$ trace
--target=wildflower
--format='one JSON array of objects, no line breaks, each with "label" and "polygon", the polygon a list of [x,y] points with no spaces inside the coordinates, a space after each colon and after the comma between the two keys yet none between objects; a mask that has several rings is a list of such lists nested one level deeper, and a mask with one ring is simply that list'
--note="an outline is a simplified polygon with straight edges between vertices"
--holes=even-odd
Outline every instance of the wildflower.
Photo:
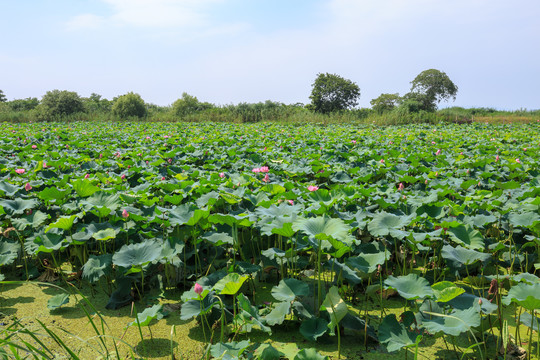
[{"label": "wildflower", "polygon": [[26,191],[30,191],[32,188],[32,186],[28,183],[26,183],[25,187],[24,187]]},{"label": "wildflower", "polygon": [[32,144],[32,149],[36,149],[37,147],[38,146],[34,144],[33,146]]},{"label": "wildflower", "polygon": [[25,169],[19,168],[21,169],[17,169],[14,171],[18,174],[23,174],[25,173]]},{"label": "wildflower", "polygon": [[122,213],[122,217],[124,218],[128,218],[129,216],[129,214],[127,210],[125,209],[123,209]]},{"label": "wildflower", "polygon": [[200,298],[203,291],[203,287],[200,284],[196,283],[194,287],[194,292],[198,294],[199,296]]},{"label": "wildflower", "polygon": [[318,186],[316,186],[310,185],[309,187],[308,185],[308,190],[312,192],[315,191],[317,191],[319,189]]},{"label": "wildflower", "polygon": [[219,172],[219,177],[222,178],[226,177],[225,176],[225,175],[222,171],[220,174]]}]

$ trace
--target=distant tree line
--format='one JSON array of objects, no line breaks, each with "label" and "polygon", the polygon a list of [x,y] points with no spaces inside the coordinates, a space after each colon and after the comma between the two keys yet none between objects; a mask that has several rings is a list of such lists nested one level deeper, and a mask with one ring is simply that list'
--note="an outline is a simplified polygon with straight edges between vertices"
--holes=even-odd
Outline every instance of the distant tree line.
[{"label": "distant tree line", "polygon": [[159,106],[145,102],[140,95],[132,92],[108,100],[93,92],[89,97],[81,97],[76,92],[55,90],[49,91],[39,100],[35,98],[17,99],[9,101],[0,89],[0,121],[112,120],[125,119],[146,119],[152,121],[217,121],[240,122],[277,121],[326,121],[330,117],[336,121],[345,121],[370,120],[381,123],[436,122],[442,120],[463,119],[495,113],[494,109],[474,109],[450,108],[437,111],[437,107],[440,102],[456,98],[458,88],[445,73],[435,69],[430,69],[422,72],[413,79],[410,91],[401,97],[398,93],[384,93],[370,101],[371,108],[356,108],[361,92],[357,84],[336,74],[319,73],[313,83],[309,104],[285,104],[268,100],[264,102],[219,106],[206,102],[201,102],[195,97],[184,92],[171,106]]}]

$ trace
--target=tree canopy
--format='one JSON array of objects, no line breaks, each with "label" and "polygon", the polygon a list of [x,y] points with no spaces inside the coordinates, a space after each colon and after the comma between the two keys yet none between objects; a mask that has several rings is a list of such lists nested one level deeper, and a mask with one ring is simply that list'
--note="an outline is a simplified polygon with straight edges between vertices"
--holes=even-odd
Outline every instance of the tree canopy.
[{"label": "tree canopy", "polygon": [[147,110],[144,101],[139,94],[129,92],[128,94],[122,95],[115,99],[111,109],[113,114],[121,118],[137,117],[142,118],[147,114]]},{"label": "tree canopy", "polygon": [[357,105],[360,94],[360,89],[357,84],[336,74],[324,73],[326,74],[319,73],[312,86],[312,91],[310,97],[311,101],[311,107],[314,111],[322,113],[331,113],[337,111],[348,109]]},{"label": "tree canopy", "polygon": [[56,90],[49,91],[44,95],[40,103],[43,114],[47,117],[51,117],[62,116],[84,111],[83,101],[77,93],[65,90],[62,91],[54,89]]},{"label": "tree canopy", "polygon": [[422,109],[428,111],[435,111],[437,107],[437,103],[451,99],[455,100],[458,88],[450,79],[447,74],[436,69],[430,69],[422,72],[411,82],[412,86],[410,92],[403,97],[406,99],[412,99],[418,102],[422,105]]}]

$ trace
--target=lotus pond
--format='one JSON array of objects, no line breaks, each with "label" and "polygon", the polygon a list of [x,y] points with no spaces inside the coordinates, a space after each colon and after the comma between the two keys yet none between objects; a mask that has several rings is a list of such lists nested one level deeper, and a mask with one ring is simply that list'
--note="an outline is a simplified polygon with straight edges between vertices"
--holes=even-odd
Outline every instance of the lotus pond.
[{"label": "lotus pond", "polygon": [[0,358],[155,358],[294,359],[463,358],[514,359],[539,358],[540,260],[540,125],[413,125],[394,127],[343,125],[234,124],[96,123],[0,124]]}]

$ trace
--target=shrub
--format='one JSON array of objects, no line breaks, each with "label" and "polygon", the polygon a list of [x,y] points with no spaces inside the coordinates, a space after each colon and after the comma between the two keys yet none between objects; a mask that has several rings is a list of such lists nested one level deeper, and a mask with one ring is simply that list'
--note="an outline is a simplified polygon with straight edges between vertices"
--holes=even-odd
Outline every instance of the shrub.
[{"label": "shrub", "polygon": [[83,101],[76,92],[72,92],[64,90],[63,91],[57,90],[53,90],[47,92],[42,98],[40,106],[40,115],[47,118],[64,116],[84,111]]},{"label": "shrub", "polygon": [[132,92],[122,95],[115,99],[111,109],[114,115],[123,118],[136,117],[141,118],[146,116],[147,112],[144,100],[142,99],[140,95]]}]

